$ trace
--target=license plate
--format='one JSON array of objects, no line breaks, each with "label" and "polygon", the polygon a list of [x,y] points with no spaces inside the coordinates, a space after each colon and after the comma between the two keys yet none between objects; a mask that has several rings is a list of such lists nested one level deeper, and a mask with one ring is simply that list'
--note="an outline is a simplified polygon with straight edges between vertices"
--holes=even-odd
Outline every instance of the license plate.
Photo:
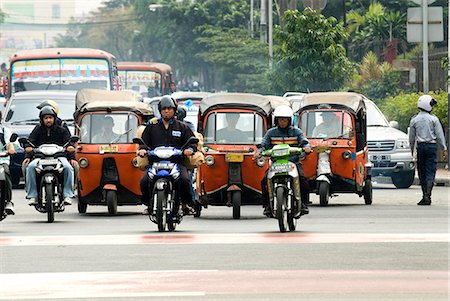
[{"label": "license plate", "polygon": [[117,153],[118,151],[118,145],[100,145],[99,150],[100,154],[107,153]]},{"label": "license plate", "polygon": [[159,170],[162,169],[171,169],[172,165],[171,163],[164,163],[156,162],[158,163],[154,163],[153,166],[154,168]]},{"label": "license plate", "polygon": [[289,172],[290,170],[290,165],[288,164],[273,164],[271,167],[271,168],[274,172],[281,173]]},{"label": "license plate", "polygon": [[40,162],[40,164],[45,165],[55,165],[60,161],[57,159],[41,159]]},{"label": "license plate", "polygon": [[244,155],[242,154],[226,154],[225,157],[226,161],[229,162],[243,162],[244,160]]},{"label": "license plate", "polygon": [[389,161],[391,160],[391,156],[389,155],[371,155],[370,157],[370,161],[375,162]]}]

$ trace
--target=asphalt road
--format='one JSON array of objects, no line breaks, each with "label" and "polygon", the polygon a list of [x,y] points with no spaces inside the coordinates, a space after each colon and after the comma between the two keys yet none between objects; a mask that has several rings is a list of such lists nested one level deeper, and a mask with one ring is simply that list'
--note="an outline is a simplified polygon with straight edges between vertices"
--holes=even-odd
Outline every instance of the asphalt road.
[{"label": "asphalt road", "polygon": [[108,216],[106,207],[89,207],[86,215],[79,215],[75,204],[55,216],[54,224],[47,224],[46,216],[25,205],[23,190],[13,190],[17,213],[0,222],[0,300],[242,300],[447,300],[449,292],[449,187],[436,187],[433,192],[433,205],[428,207],[417,206],[421,189],[417,186],[402,190],[395,189],[393,185],[375,184],[373,205],[366,207],[362,198],[349,194],[331,198],[327,208],[318,207],[318,198],[314,196],[309,215],[301,218],[296,232],[279,233],[276,220],[263,217],[260,206],[243,206],[240,220],[232,220],[230,207],[211,207],[203,210],[201,218],[186,217],[173,233],[158,233],[156,225],[140,214],[144,207],[118,207],[119,216]]}]

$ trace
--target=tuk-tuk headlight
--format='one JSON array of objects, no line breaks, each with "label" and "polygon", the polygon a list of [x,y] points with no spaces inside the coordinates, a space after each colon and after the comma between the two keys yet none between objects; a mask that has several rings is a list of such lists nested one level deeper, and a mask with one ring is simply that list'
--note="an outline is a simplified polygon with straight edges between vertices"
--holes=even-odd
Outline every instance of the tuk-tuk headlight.
[{"label": "tuk-tuk headlight", "polygon": [[345,159],[350,159],[352,155],[351,151],[347,150],[346,150],[342,153],[342,157]]},{"label": "tuk-tuk headlight", "polygon": [[214,157],[211,155],[207,155],[205,158],[205,164],[208,166],[212,166],[215,162]]},{"label": "tuk-tuk headlight", "polygon": [[260,167],[264,167],[266,162],[266,159],[264,157],[260,157],[256,160],[256,164]]},{"label": "tuk-tuk headlight", "polygon": [[84,168],[88,167],[89,163],[88,159],[83,157],[79,159],[79,164],[80,168]]}]

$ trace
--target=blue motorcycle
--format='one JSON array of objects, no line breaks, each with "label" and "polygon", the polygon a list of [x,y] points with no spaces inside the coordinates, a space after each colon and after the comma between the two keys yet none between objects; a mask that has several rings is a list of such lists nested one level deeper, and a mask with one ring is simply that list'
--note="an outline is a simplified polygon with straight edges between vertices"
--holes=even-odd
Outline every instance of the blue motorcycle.
[{"label": "blue motorcycle", "polygon": [[[175,231],[176,225],[181,222],[183,217],[180,199],[177,189],[177,182],[180,176],[180,171],[179,164],[183,158],[183,152],[184,146],[180,149],[166,146],[162,146],[146,152],[149,158],[150,165],[146,172],[154,184],[153,190],[151,194],[151,200],[148,209],[149,217],[151,221],[158,225],[158,231],[162,232],[166,231],[166,226],[169,231]],[[184,145],[198,142],[198,138],[192,137]],[[145,145],[141,139],[135,138],[133,142]]]}]

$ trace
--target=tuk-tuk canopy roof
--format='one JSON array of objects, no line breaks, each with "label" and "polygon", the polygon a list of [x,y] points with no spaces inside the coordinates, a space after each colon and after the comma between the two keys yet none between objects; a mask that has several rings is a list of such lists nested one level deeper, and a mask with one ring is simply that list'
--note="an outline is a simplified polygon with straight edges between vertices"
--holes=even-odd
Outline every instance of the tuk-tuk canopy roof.
[{"label": "tuk-tuk canopy roof", "polygon": [[364,96],[358,93],[350,92],[319,92],[315,93],[308,94],[302,99],[299,112],[309,108],[314,107],[318,107],[321,105],[330,105],[331,107],[335,107],[344,106],[349,108],[355,113],[359,111],[360,109],[365,108],[364,100],[365,98]]},{"label": "tuk-tuk canopy roof", "polygon": [[186,91],[181,91],[179,92],[175,92],[171,94],[171,97],[175,99],[177,101],[182,101],[190,99],[195,100],[200,100],[212,94],[208,92],[204,92]]},{"label": "tuk-tuk canopy roof", "polygon": [[153,110],[149,105],[140,101],[141,97],[137,92],[130,90],[114,91],[95,89],[80,89],[76,95],[76,110],[74,114],[75,118],[80,114],[87,112],[106,110],[115,111],[130,111],[142,115],[153,115]]},{"label": "tuk-tuk canopy roof", "polygon": [[250,109],[258,111],[266,115],[270,115],[273,109],[269,98],[265,96],[259,94],[247,93],[215,93],[206,97],[201,101],[199,110],[202,115],[211,110],[216,109],[233,108]]}]

